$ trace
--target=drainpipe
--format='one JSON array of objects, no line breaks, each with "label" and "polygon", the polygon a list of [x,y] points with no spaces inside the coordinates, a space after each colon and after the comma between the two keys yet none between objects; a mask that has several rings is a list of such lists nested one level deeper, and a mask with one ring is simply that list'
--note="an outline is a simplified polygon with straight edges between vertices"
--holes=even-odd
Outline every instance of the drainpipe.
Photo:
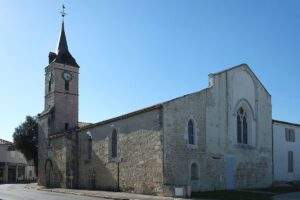
[{"label": "drainpipe", "polygon": [[120,162],[118,159],[117,166],[117,191],[120,191]]}]

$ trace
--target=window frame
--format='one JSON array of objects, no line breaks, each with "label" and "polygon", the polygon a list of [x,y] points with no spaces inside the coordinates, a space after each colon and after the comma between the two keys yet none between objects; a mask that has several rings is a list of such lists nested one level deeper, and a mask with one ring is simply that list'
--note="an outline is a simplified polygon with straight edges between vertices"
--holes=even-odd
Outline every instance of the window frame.
[{"label": "window frame", "polygon": [[92,160],[93,145],[92,136],[90,132],[88,130],[87,134],[86,149],[87,153],[86,151],[86,161],[88,162]]},{"label": "window frame", "polygon": [[195,147],[196,143],[196,136],[195,123],[193,119],[189,119],[188,121],[187,128],[187,141],[189,145],[194,145]]},{"label": "window frame", "polygon": [[[250,126],[248,114],[246,110],[241,105],[236,112],[236,140],[237,144],[242,145],[250,145],[249,137],[250,135]],[[246,129],[245,127],[246,125]]]},{"label": "window frame", "polygon": [[294,173],[294,152],[292,151],[288,151],[288,173]]},{"label": "window frame", "polygon": [[[196,162],[192,162],[190,166],[190,181],[192,182],[201,180],[200,179],[200,175],[199,164]],[[196,168],[193,168],[194,165]],[[194,174],[195,172],[196,174],[196,175]]]},{"label": "window frame", "polygon": [[116,129],[115,128],[112,132],[111,137],[111,145],[110,143],[111,147],[110,149],[111,151],[110,156],[113,160],[114,159],[118,158],[118,133]]},{"label": "window frame", "polygon": [[48,92],[49,94],[52,90],[52,79],[51,77],[48,81]]},{"label": "window frame", "polygon": [[286,142],[295,142],[296,138],[295,131],[295,129],[291,128],[285,128],[285,136]]},{"label": "window frame", "polygon": [[65,82],[64,87],[65,91],[69,91],[70,87],[70,85],[69,81],[65,80],[64,79]]}]

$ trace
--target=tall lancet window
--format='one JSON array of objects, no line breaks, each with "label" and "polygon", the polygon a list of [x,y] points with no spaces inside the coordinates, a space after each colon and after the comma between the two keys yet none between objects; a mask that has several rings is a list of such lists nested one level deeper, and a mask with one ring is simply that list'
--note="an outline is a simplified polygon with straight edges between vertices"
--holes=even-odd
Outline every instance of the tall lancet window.
[{"label": "tall lancet window", "polygon": [[87,160],[91,160],[92,158],[92,136],[90,132],[88,130],[87,135]]},{"label": "tall lancet window", "polygon": [[117,156],[117,150],[118,144],[117,131],[114,129],[112,133],[111,144],[111,156],[112,158],[116,158]]},{"label": "tall lancet window", "polygon": [[51,91],[52,87],[51,89],[52,85],[52,73],[49,73],[47,78],[48,80],[48,92],[52,92]]},{"label": "tall lancet window", "polygon": [[51,78],[48,82],[48,92],[51,92],[51,86],[52,82]]},{"label": "tall lancet window", "polygon": [[243,108],[240,108],[237,113],[237,143],[246,144],[248,144],[248,126],[247,115]]},{"label": "tall lancet window", "polygon": [[69,91],[69,81],[65,80],[65,91]]},{"label": "tall lancet window", "polygon": [[195,145],[195,138],[194,125],[193,120],[190,119],[188,122],[188,140],[189,144]]}]

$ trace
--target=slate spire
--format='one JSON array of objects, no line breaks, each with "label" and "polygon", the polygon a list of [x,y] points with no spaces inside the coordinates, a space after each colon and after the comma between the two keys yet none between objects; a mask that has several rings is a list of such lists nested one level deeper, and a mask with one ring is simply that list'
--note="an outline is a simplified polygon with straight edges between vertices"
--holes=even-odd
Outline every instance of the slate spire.
[{"label": "slate spire", "polygon": [[64,27],[64,21],[62,21],[61,32],[58,44],[57,51],[56,50],[57,55],[61,54],[68,53],[70,54],[68,48],[66,37]]},{"label": "slate spire", "polygon": [[[49,55],[49,63],[54,62],[70,65],[75,67],[79,67],[75,60],[69,51],[68,47],[67,42],[64,25],[64,17],[66,14],[63,9],[62,16],[63,18],[61,27],[61,31],[59,39],[57,48],[56,53],[50,52]],[[63,8],[64,10],[64,5]]]}]

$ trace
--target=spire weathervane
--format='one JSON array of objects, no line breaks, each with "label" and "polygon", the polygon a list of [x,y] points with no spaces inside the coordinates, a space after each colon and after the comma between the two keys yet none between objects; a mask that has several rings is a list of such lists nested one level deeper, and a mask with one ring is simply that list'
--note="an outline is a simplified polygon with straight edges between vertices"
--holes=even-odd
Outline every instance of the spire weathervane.
[{"label": "spire weathervane", "polygon": [[62,4],[62,11],[60,12],[63,20],[64,20],[64,17],[68,14],[65,12],[65,8],[66,9],[64,4]]}]

